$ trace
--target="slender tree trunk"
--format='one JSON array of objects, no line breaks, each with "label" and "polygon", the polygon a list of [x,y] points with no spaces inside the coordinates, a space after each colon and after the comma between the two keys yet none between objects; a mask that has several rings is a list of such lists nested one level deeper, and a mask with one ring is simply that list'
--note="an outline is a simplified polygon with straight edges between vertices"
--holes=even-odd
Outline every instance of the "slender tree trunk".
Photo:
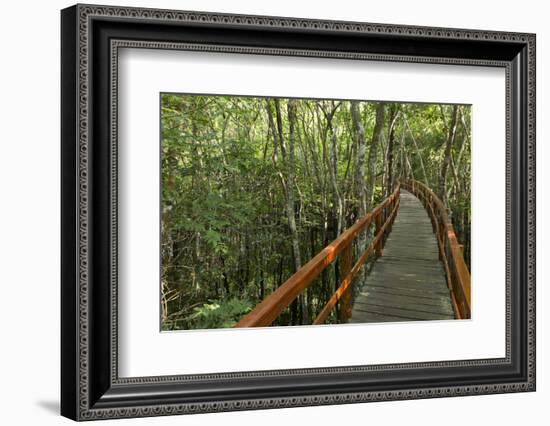
[{"label": "slender tree trunk", "polygon": [[407,174],[405,173],[405,169],[403,165],[403,146],[405,142],[405,126],[401,126],[401,139],[399,142],[399,176],[400,178],[407,177]]},{"label": "slender tree trunk", "polygon": [[[343,202],[338,183],[338,160],[337,139],[335,126],[333,122],[333,118],[336,111],[340,104],[335,105],[332,102],[332,108],[329,112],[325,112],[326,124],[325,139],[326,137],[327,131],[330,137],[329,154],[329,172],[332,189],[333,206],[332,211],[332,224],[334,231],[334,239],[338,237],[342,231],[343,221]],[[338,288],[340,279],[339,274],[339,262],[333,262],[332,267],[334,275],[334,291]]]},{"label": "slender tree trunk", "polygon": [[[289,127],[287,173],[287,213],[292,243],[295,271],[300,269],[302,264],[300,251],[299,238],[296,224],[294,208],[294,180],[295,156],[296,104],[294,99],[289,99],[287,105],[287,110]],[[306,290],[299,296],[302,315],[302,324],[308,323],[309,318],[308,307],[306,301]]]},{"label": "slender tree trunk", "polygon": [[[355,137],[356,149],[355,186],[356,197],[358,202],[357,211],[357,219],[363,217],[367,211],[367,191],[365,179],[365,160],[366,152],[365,131],[362,123],[359,102],[353,101],[350,106],[350,110]],[[359,256],[363,253],[366,247],[366,241],[367,237],[366,232],[361,232],[357,239],[357,248]],[[360,288],[363,285],[365,276],[365,268],[362,268],[357,276]]]},{"label": "slender tree trunk", "polygon": [[403,126],[402,128],[400,144],[400,170],[401,176],[404,176],[406,178],[414,178],[414,176],[408,155],[405,143],[405,127]]},{"label": "slender tree trunk", "polygon": [[[335,229],[334,234],[337,239],[342,231],[343,211],[343,202],[338,185],[338,164],[336,136],[336,132],[331,121],[330,125],[331,155],[331,179],[333,187],[333,197],[334,223],[333,225]],[[339,284],[339,263],[334,261],[333,266],[334,270],[335,290]]]},{"label": "slender tree trunk", "polygon": [[388,143],[386,161],[386,180],[385,184],[386,190],[386,196],[392,193],[393,186],[393,161],[394,155],[393,155],[395,136],[395,130],[397,121],[398,113],[398,107],[393,103],[390,109],[390,126],[388,138]]},{"label": "slender tree trunk", "polygon": [[458,107],[457,105],[454,105],[451,115],[451,122],[448,128],[448,132],[447,139],[445,145],[444,156],[440,172],[439,181],[439,195],[444,204],[447,204],[446,179],[447,173],[451,158],[451,152],[453,143],[455,138],[457,125]]},{"label": "slender tree trunk", "polygon": [[423,178],[426,185],[429,185],[429,182],[424,163],[422,153],[421,153],[417,142],[412,131],[408,122],[407,118],[405,116],[404,121],[406,126],[409,132],[409,134],[414,145],[416,154],[419,160],[419,161],[421,168]]},{"label": "slender tree trunk", "polygon": [[366,198],[367,202],[366,209],[369,210],[372,205],[373,192],[375,180],[375,169],[377,150],[381,140],[384,125],[385,107],[385,103],[378,103],[376,110],[376,119],[369,151],[369,155],[367,171]]},{"label": "slender tree trunk", "polygon": [[462,140],[461,148],[460,148],[456,163],[456,166],[457,170],[460,170],[461,161],[463,157],[464,150],[466,145],[466,140],[471,140],[470,132],[464,117],[464,112],[462,108],[459,108],[459,112],[461,117],[461,120],[462,128],[464,132],[464,136]]},{"label": "slender tree trunk", "polygon": [[259,276],[259,300],[263,300],[265,296],[265,275],[264,271],[268,268],[265,262],[264,249],[260,247],[259,252],[259,268],[257,269]]},{"label": "slender tree trunk", "polygon": [[414,180],[415,179],[414,172],[407,152],[405,149],[404,153],[406,164],[408,169],[407,176]]},{"label": "slender tree trunk", "polygon": [[343,207],[343,202],[338,185],[338,181],[337,179],[338,173],[337,140],[336,131],[332,122],[332,114],[328,123],[330,138],[330,175],[333,188],[333,203],[335,222],[335,235],[336,237],[340,235],[342,229]]},{"label": "slender tree trunk", "polygon": [[447,197],[449,197],[452,189],[454,188],[454,191],[455,195],[461,195],[462,191],[462,188],[460,180],[452,155],[450,157],[450,164],[453,176],[454,181],[454,185],[449,188],[447,192]]},{"label": "slender tree trunk", "polygon": [[[278,152],[280,147],[281,156],[283,165],[287,162],[287,155],[283,133],[282,118],[282,114],[280,108],[280,101],[277,99],[273,101],[275,108],[274,112],[270,100],[266,99],[266,107],[268,118],[268,128],[273,140],[274,148],[272,156],[272,162],[276,170],[277,175],[279,179],[285,201],[285,209],[290,230],[293,222],[295,230],[296,226],[294,215],[294,208],[292,207],[290,217],[288,208],[289,192],[288,183],[290,180],[287,173],[286,179],[279,167]],[[290,321],[293,325],[297,324],[297,300],[289,306],[290,317]],[[278,270],[278,283],[277,287],[281,286],[283,282],[284,264],[284,257],[281,257]],[[277,124],[276,125],[273,116],[275,114]],[[280,252],[283,253],[285,249],[281,248]],[[293,188],[293,185],[290,185],[290,192]],[[293,192],[291,195],[293,207]],[[293,253],[294,255],[294,246],[292,246]],[[287,172],[289,168],[287,163]]]},{"label": "slender tree trunk", "polygon": [[[355,142],[357,147],[356,152],[355,183],[356,198],[358,199],[357,219],[365,215],[367,210],[367,193],[365,179],[365,160],[366,152],[365,133],[361,118],[358,101],[352,101],[350,110],[355,136]],[[364,236],[360,236],[358,239],[360,247],[362,246],[364,251],[365,240]]]},{"label": "slender tree trunk", "polygon": [[381,144],[378,150],[379,152],[379,164],[381,165],[381,169],[378,175],[380,178],[380,184],[382,192],[382,196],[385,197],[386,193],[387,173],[387,161],[386,163],[387,155],[387,149],[389,144],[384,135],[383,134],[380,142]]},{"label": "slender tree trunk", "polygon": [[278,271],[278,278],[277,282],[278,282],[277,288],[281,286],[283,282],[283,277],[284,265],[283,256],[281,256],[279,260]]}]

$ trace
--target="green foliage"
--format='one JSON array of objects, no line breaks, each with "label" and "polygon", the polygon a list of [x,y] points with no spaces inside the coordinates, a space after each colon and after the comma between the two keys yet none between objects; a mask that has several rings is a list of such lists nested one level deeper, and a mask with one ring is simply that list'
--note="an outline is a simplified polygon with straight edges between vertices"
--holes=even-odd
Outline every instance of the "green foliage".
[{"label": "green foliage", "polygon": [[[355,221],[359,203],[356,179],[358,161],[357,136],[352,126],[349,101],[313,100],[296,100],[294,158],[291,187],[295,203],[289,210],[287,203],[290,158],[288,100],[245,97],[162,94],[161,99],[161,270],[163,283],[163,329],[179,329],[229,327],[265,297],[274,291],[295,272],[294,257],[288,214],[295,219],[302,265],[337,237],[338,213],[342,232]],[[432,188],[438,187],[452,105],[418,104],[387,104],[386,110],[398,113],[393,130],[393,178],[412,176],[427,183]],[[470,182],[470,107],[460,106],[461,115],[452,152],[453,166],[446,176],[448,203],[457,232],[465,245],[465,253],[469,254]],[[295,302],[275,321],[277,325],[310,323],[335,290],[337,277],[332,266],[308,287],[306,300],[310,312],[307,318]],[[386,196],[390,131],[390,116],[386,113],[382,135],[372,170],[373,181],[364,183],[372,189],[371,208]],[[360,102],[360,116],[366,143],[366,157],[372,142],[378,102]],[[329,322],[338,322],[333,313]],[[339,214],[338,193],[342,209]]]},{"label": "green foliage", "polygon": [[380,184],[375,184],[373,188],[373,197],[375,201],[375,205],[376,204],[381,200],[384,199],[385,192],[385,188]]},{"label": "green foliage", "polygon": [[221,328],[228,328],[234,326],[240,318],[251,310],[254,305],[251,301],[232,298],[233,299],[218,301],[212,300],[194,309],[194,313],[190,316],[189,321],[193,324],[192,328],[200,329]]}]

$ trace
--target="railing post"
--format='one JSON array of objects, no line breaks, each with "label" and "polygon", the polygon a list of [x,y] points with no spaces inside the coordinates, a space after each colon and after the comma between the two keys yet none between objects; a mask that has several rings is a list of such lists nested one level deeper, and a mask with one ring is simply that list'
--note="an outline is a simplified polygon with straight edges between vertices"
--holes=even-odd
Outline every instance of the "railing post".
[{"label": "railing post", "polygon": [[[340,323],[345,323],[351,318],[352,314],[352,285],[350,285],[343,294],[341,298],[341,303],[339,311],[339,317]],[[339,262],[339,269],[341,277],[346,277],[352,269],[352,242],[350,242],[343,250],[340,255]]]},{"label": "railing post", "polygon": [[[389,205],[388,211],[389,211],[387,216],[390,217],[394,209],[397,202],[397,197],[394,197],[391,201]],[[393,221],[392,219],[387,229],[387,236],[392,231]]]},{"label": "railing post", "polygon": [[433,199],[431,195],[430,194],[427,202],[430,214],[429,213],[431,223],[432,225],[432,232],[437,234],[437,223],[435,213],[435,208],[433,203]]},{"label": "railing post", "polygon": [[[380,257],[382,255],[383,245],[383,236],[381,236],[375,246],[375,253],[376,257]],[[375,237],[377,236],[381,229],[382,225],[382,221],[381,214],[380,214],[375,217]]]},{"label": "railing post", "polygon": [[445,252],[446,247],[446,243],[445,232],[446,225],[443,220],[443,218],[441,218],[439,228],[437,232],[437,236],[441,249],[439,252],[439,260],[443,262],[443,254],[441,253]]},{"label": "railing post", "polygon": [[452,257],[450,243],[447,239],[445,239],[444,248],[446,258],[450,274],[449,281],[449,286],[451,290],[454,294],[454,262],[452,261]]}]

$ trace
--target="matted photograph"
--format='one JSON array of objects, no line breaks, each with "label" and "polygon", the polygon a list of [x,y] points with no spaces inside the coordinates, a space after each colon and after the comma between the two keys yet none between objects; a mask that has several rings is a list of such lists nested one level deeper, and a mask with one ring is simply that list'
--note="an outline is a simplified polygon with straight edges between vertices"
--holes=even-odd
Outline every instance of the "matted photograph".
[{"label": "matted photograph", "polygon": [[467,29],[89,5],[76,5],[62,10],[62,135],[61,413],[71,419],[86,420],[535,391],[535,115],[536,38],[534,34]]},{"label": "matted photograph", "polygon": [[162,331],[250,327],[469,319],[471,314],[470,286],[471,162],[471,105],[385,102],[379,101],[255,97],[251,96],[162,93],[160,97],[161,133],[161,293],[161,327]]}]

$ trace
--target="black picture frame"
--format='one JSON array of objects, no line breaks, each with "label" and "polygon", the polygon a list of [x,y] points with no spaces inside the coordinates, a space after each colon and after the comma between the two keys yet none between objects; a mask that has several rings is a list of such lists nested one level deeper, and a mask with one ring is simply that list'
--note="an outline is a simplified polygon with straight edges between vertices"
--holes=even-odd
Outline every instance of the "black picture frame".
[{"label": "black picture frame", "polygon": [[[239,410],[499,393],[535,390],[535,34],[345,22],[87,5],[76,5],[61,11],[62,92],[61,141],[62,242],[61,317],[61,414],[75,420],[83,420]],[[117,372],[116,271],[116,127],[116,111],[112,109],[116,88],[116,46],[175,49],[184,45],[243,54],[252,51],[263,54],[326,57],[504,67],[506,71],[506,106],[507,110],[506,221],[506,354],[505,358],[370,366],[352,366],[179,376],[119,378]]]}]

